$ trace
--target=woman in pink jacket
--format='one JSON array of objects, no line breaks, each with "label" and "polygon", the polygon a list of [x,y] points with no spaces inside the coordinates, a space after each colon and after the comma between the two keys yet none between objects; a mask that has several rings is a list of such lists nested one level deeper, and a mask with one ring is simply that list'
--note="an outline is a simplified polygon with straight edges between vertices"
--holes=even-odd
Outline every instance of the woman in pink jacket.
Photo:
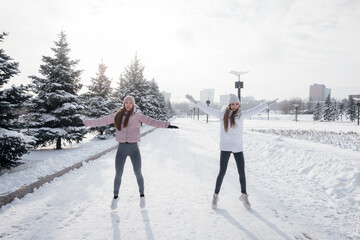
[{"label": "woman in pink jacket", "polygon": [[139,188],[140,198],[140,207],[145,208],[144,181],[141,170],[141,155],[137,144],[140,140],[140,132],[141,122],[151,126],[159,128],[179,128],[176,126],[170,125],[170,123],[165,121],[156,120],[141,113],[135,111],[135,99],[131,96],[126,96],[123,102],[123,106],[117,113],[102,118],[89,120],[84,120],[83,123],[86,126],[102,126],[114,123],[116,128],[116,141],[119,143],[115,159],[115,165],[116,173],[114,181],[114,197],[111,204],[111,209],[116,210],[119,198],[118,196],[121,183],[121,179],[123,172],[126,159],[129,156],[131,160]]}]

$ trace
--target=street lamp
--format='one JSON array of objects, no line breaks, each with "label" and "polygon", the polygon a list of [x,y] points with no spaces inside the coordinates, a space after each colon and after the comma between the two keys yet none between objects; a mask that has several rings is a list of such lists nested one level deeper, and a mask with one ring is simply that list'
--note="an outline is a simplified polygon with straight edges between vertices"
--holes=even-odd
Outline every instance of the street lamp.
[{"label": "street lamp", "polygon": [[295,120],[297,123],[297,115],[299,104],[293,104],[293,105],[295,108]]},{"label": "street lamp", "polygon": [[243,82],[240,81],[240,76],[249,72],[249,71],[244,72],[230,71],[230,73],[238,77],[238,81],[236,82],[235,83],[235,88],[239,89],[238,90],[238,97],[240,102],[241,102],[241,98],[240,89],[243,88]]},{"label": "street lamp", "polygon": [[[210,102],[209,98],[206,102],[207,106],[209,107]],[[207,116],[206,122],[208,123],[208,113]]]}]

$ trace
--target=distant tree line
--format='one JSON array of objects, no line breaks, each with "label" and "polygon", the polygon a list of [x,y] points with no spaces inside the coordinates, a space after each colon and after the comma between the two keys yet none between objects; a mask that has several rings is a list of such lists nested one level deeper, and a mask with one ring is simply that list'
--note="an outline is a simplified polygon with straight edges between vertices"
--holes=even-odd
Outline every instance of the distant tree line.
[{"label": "distant tree line", "polygon": [[[349,101],[338,102],[334,99],[331,99],[330,94],[329,94],[324,103],[323,105],[319,102],[316,103],[313,113],[313,119],[316,121],[330,121],[343,120],[343,115],[347,119],[351,121],[355,121],[357,115],[356,110],[356,106],[354,101],[352,97],[350,97]],[[345,102],[347,102],[347,105],[345,105]]]},{"label": "distant tree line", "polygon": [[[106,66],[102,61],[99,65],[97,74],[93,77],[86,93],[78,94],[83,86],[80,82],[82,70],[75,69],[80,60],[73,60],[69,58],[70,47],[66,39],[66,34],[62,31],[59,35],[59,40],[55,42],[55,47],[51,48],[55,56],[43,56],[39,71],[40,76],[29,76],[31,83],[25,86],[12,86],[5,90],[3,85],[8,83],[10,79],[19,73],[19,63],[14,62],[12,58],[5,54],[4,50],[0,48],[0,169],[10,168],[19,165],[21,157],[31,149],[56,143],[56,149],[61,149],[64,142],[81,142],[87,132],[95,132],[101,140],[115,132],[114,125],[86,129],[81,122],[85,118],[97,118],[115,113],[122,105],[122,99],[127,95],[132,95],[136,100],[136,108],[145,114],[156,119],[166,120],[172,116],[171,103],[165,103],[164,97],[160,92],[157,84],[154,79],[147,81],[143,74],[144,67],[136,56],[120,76],[117,88],[111,89],[111,81],[106,75]],[[3,42],[6,33],[0,33],[0,42]]]},{"label": "distant tree line", "polygon": [[[357,118],[356,104],[353,98],[348,99],[344,99],[340,101],[336,100],[329,95],[324,102],[311,102],[303,100],[299,98],[295,98],[288,100],[284,100],[276,102],[271,105],[271,110],[276,111],[282,114],[295,114],[295,105],[298,109],[298,114],[313,114],[313,119],[316,121],[342,121],[346,119],[354,122]],[[188,102],[182,102],[178,103],[173,103],[172,106],[174,111],[183,114],[190,114],[190,111],[194,109],[194,105]],[[241,98],[241,106],[242,110],[250,109],[256,106],[265,100],[255,100],[255,98],[251,96],[246,96]],[[218,109],[225,107],[217,103],[211,103],[209,106]],[[201,110],[199,114],[203,114]],[[197,109],[195,112],[197,113]]]}]

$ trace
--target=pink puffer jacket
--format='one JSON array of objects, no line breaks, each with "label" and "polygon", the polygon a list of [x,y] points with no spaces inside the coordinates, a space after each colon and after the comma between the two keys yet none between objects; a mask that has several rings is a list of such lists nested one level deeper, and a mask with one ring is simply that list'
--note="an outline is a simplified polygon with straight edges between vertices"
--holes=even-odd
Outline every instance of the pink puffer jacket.
[{"label": "pink puffer jacket", "polygon": [[[121,143],[126,142],[132,143],[140,141],[140,132],[141,122],[151,126],[158,128],[167,128],[171,123],[164,121],[156,120],[150,117],[146,116],[139,112],[135,112],[129,119],[127,127],[125,128],[122,127],[120,131],[116,130],[116,141]],[[112,114],[102,118],[96,119],[83,120],[83,124],[86,126],[102,126],[114,123],[114,118],[116,114]]]}]

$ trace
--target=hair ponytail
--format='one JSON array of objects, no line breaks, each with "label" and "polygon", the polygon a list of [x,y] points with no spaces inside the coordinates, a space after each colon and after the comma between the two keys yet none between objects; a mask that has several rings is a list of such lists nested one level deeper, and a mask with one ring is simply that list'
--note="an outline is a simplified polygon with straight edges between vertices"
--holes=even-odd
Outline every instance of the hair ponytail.
[{"label": "hair ponytail", "polygon": [[[121,130],[122,120],[124,115],[126,111],[126,109],[124,105],[120,110],[118,110],[114,118],[114,123],[117,130],[119,131]],[[123,125],[124,128],[126,128],[128,124],[130,116],[131,116],[134,111],[134,104],[133,106],[129,112],[126,115]]]},{"label": "hair ponytail", "polygon": [[[230,107],[231,109],[230,105],[228,105],[225,111],[224,118],[223,116],[224,128],[225,132],[227,132],[229,127],[229,123]],[[230,117],[230,127],[234,127],[236,125],[235,118],[236,115],[239,109],[235,111],[234,111]]]}]

